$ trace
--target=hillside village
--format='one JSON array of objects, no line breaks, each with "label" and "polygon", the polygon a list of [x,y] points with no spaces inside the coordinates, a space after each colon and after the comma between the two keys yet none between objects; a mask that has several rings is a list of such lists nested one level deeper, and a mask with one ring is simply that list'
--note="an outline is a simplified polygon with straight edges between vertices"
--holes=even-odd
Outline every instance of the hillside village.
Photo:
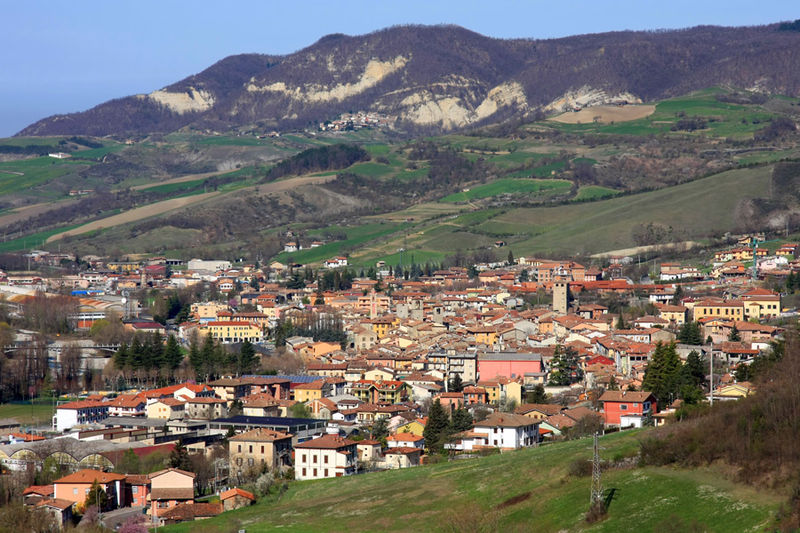
[{"label": "hillside village", "polygon": [[[24,324],[41,305],[65,310],[65,329],[46,345],[47,367],[32,381],[29,397],[51,395],[55,408],[51,424],[40,426],[4,419],[0,455],[6,486],[30,507],[48,512],[60,525],[70,524],[94,505],[104,514],[107,527],[123,508],[155,525],[200,519],[253,503],[260,496],[292,482],[357,475],[534,446],[606,431],[673,423],[684,404],[735,400],[758,392],[749,381],[748,367],[782,341],[784,323],[797,315],[781,301],[798,288],[798,243],[758,248],[759,235],[744,235],[735,245],[700,262],[663,262],[651,279],[630,279],[635,259],[621,256],[595,265],[527,257],[460,267],[379,264],[356,276],[344,257],[328,259],[317,272],[309,265],[243,264],[220,260],[154,258],[122,262],[84,256],[84,271],[50,278],[34,270],[0,273],[5,314],[12,323]],[[39,342],[36,332],[22,327],[5,327],[12,332],[2,338],[9,368]],[[76,260],[69,253],[30,252],[26,258],[33,266]],[[674,367],[671,383],[653,368]],[[176,292],[195,288],[191,298],[178,303]],[[165,313],[158,301],[171,302]]]}]

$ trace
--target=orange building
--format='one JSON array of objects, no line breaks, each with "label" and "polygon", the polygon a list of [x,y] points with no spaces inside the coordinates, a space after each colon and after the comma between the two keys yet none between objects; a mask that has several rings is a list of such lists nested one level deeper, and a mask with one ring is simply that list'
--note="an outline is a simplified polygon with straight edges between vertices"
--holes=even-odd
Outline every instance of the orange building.
[{"label": "orange building", "polygon": [[76,504],[83,504],[94,482],[97,481],[99,485],[105,492],[107,496],[107,508],[102,510],[112,509],[124,506],[124,486],[126,475],[110,473],[89,469],[84,469],[56,480],[53,482],[54,488],[54,495],[55,499],[69,500]]}]

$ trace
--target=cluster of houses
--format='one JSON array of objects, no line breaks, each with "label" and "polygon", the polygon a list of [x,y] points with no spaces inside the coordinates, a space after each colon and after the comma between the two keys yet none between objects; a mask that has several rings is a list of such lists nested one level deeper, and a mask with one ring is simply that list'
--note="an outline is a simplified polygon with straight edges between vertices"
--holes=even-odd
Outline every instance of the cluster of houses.
[{"label": "cluster of houses", "polygon": [[[731,372],[737,365],[748,364],[783,333],[769,322],[782,314],[780,294],[764,288],[747,274],[710,278],[689,265],[662,263],[660,283],[635,282],[622,276],[625,261],[616,261],[603,268],[587,267],[576,262],[520,258],[516,262],[476,265],[477,274],[456,266],[407,279],[379,269],[377,279],[357,277],[348,290],[322,291],[312,279],[299,289],[286,286],[292,269],[277,262],[263,268],[220,261],[192,260],[176,274],[163,257],[154,263],[105,263],[102,270],[81,274],[77,280],[97,276],[91,283],[76,285],[86,290],[135,278],[150,287],[172,287],[192,281],[215,284],[224,296],[236,288],[236,297],[192,304],[189,318],[173,331],[184,342],[197,333],[230,345],[248,341],[274,353],[268,333],[282,320],[307,317],[336,318],[347,340],[335,343],[302,336],[288,337],[280,351],[302,361],[303,371],[296,374],[230,376],[203,383],[187,382],[154,389],[96,394],[57,406],[51,432],[46,437],[12,433],[0,446],[0,462],[16,470],[58,454],[75,472],[45,487],[29,487],[25,503],[47,507],[65,521],[76,505],[81,505],[95,480],[107,490],[109,507],[142,507],[156,524],[203,518],[254,501],[254,495],[236,488],[222,492],[221,504],[196,503],[197,488],[191,473],[171,468],[145,476],[110,473],[127,448],[140,455],[173,448],[179,440],[191,453],[202,454],[223,443],[227,448],[226,487],[262,468],[304,480],[347,476],[374,469],[411,467],[425,462],[427,410],[437,400],[449,414],[464,407],[476,417],[471,429],[457,433],[444,447],[452,453],[471,453],[483,449],[514,450],[557,438],[590,416],[607,426],[628,427],[667,422],[671,406],[659,406],[653,395],[641,389],[646,367],[658,344],[675,342],[681,328],[694,321],[703,341],[696,345],[676,344],[682,358],[694,350],[718,362],[724,375],[711,386],[714,399],[734,399],[752,393],[750,383],[736,383]],[[576,365],[566,382],[551,383],[563,353],[573,353]],[[163,331],[158,323],[121,314],[127,326],[144,331]],[[622,300],[645,312],[624,317],[608,308],[611,302]],[[530,403],[526,400],[540,386],[559,403]],[[388,437],[373,440],[371,430],[379,419],[385,419]],[[85,309],[82,327],[90,327],[97,316]],[[720,254],[720,260],[739,261],[734,249]],[[796,244],[779,248],[796,253]]]}]

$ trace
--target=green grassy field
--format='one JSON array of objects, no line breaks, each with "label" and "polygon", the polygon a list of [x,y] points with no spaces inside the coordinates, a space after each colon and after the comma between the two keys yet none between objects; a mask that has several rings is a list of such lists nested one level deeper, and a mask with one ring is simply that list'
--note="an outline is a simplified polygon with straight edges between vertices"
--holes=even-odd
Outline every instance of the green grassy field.
[{"label": "green grassy field", "polygon": [[31,425],[50,425],[54,411],[52,402],[42,402],[35,400],[33,404],[27,403],[0,404],[0,419],[5,418],[15,418],[22,426]]},{"label": "green grassy field", "polygon": [[[87,162],[72,161],[68,159],[61,160],[46,156],[29,159],[4,162],[0,162],[0,196],[16,193],[43,185],[50,181],[71,173],[76,173],[87,166]],[[46,190],[41,193],[46,196],[60,196],[61,194],[55,191],[48,195]]]},{"label": "green grassy field", "polygon": [[475,186],[466,191],[455,193],[444,197],[439,201],[452,203],[457,202],[467,202],[471,200],[485,198],[503,194],[521,194],[552,195],[567,192],[571,186],[571,182],[566,180],[545,180],[523,179],[499,179],[486,184]]},{"label": "green grassy field", "polygon": [[592,185],[580,187],[577,194],[574,199],[577,201],[590,201],[609,197],[618,194],[620,191],[607,187]]},{"label": "green grassy field", "polygon": [[287,261],[291,258],[294,261],[302,263],[317,263],[342,254],[344,250],[357,247],[363,245],[369,241],[394,233],[402,228],[404,224],[375,222],[351,227],[333,226],[316,230],[308,230],[308,235],[313,238],[317,236],[321,238],[327,233],[338,233],[343,232],[347,235],[346,239],[327,243],[319,247],[306,249],[291,253],[283,252],[275,258],[279,261]]},{"label": "green grassy field", "polygon": [[[782,498],[779,494],[733,484],[714,469],[631,468],[605,470],[602,485],[612,497],[607,518],[591,526],[583,520],[589,497],[591,477],[573,477],[568,474],[570,463],[591,457],[591,440],[585,439],[480,458],[449,462],[415,468],[316,481],[292,482],[287,493],[281,498],[271,494],[249,508],[226,513],[198,524],[190,522],[166,527],[164,532],[179,533],[201,530],[208,533],[246,529],[248,533],[275,531],[307,532],[384,531],[449,531],[569,532],[584,531],[609,532],[642,532],[667,527],[664,531],[688,531],[692,522],[713,532],[762,530],[774,514]],[[609,434],[601,439],[603,459],[636,455],[640,433]]]},{"label": "green grassy field", "polygon": [[76,228],[83,224],[74,224],[72,225],[64,226],[39,232],[15,239],[2,242],[0,242],[0,252],[11,252],[42,247],[46,240],[53,235]]}]

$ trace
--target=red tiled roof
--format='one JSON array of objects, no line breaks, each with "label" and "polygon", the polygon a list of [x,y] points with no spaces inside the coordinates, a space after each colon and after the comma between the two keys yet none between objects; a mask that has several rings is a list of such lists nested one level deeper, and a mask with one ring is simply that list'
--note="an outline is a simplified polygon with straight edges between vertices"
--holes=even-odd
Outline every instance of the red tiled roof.
[{"label": "red tiled roof", "polygon": [[239,488],[235,487],[220,494],[220,500],[223,501],[227,499],[232,497],[239,496],[255,501],[255,496],[251,493]]},{"label": "red tiled roof", "polygon": [[63,477],[54,481],[54,483],[71,484],[92,484],[96,479],[98,483],[105,484],[115,481],[120,481],[125,480],[126,476],[121,474],[103,472],[98,470],[84,469]]}]

